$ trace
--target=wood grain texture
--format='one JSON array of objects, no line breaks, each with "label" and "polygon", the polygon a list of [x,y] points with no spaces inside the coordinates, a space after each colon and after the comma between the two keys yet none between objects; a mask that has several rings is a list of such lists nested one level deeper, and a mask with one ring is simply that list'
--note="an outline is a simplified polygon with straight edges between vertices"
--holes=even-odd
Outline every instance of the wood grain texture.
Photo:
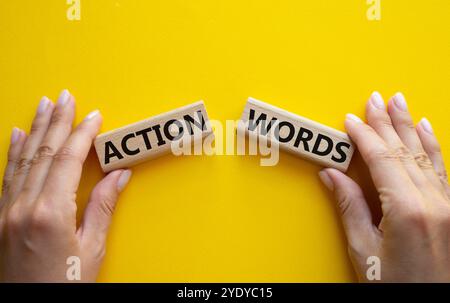
[{"label": "wood grain texture", "polygon": [[247,134],[258,137],[265,136],[269,141],[278,143],[281,148],[304,158],[315,162],[323,166],[335,168],[346,172],[354,152],[354,146],[347,134],[314,121],[297,115],[261,101],[249,97],[240,120],[244,122],[242,126]]},{"label": "wood grain texture", "polygon": [[171,152],[171,143],[184,140],[182,136],[189,136],[193,142],[200,140],[208,135],[213,136],[212,131],[203,101],[200,101],[195,103],[125,126],[99,135],[95,140],[94,145],[103,171],[108,172],[116,169],[127,168],[142,162]]}]

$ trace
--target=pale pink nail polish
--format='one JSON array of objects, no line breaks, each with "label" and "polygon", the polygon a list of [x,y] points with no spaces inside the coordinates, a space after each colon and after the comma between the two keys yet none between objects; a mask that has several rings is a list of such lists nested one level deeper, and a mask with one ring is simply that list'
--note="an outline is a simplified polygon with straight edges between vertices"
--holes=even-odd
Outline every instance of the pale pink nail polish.
[{"label": "pale pink nail polish", "polygon": [[371,103],[378,109],[384,110],[385,109],[385,105],[382,96],[377,92],[373,92],[371,96]]},{"label": "pale pink nail polish", "polygon": [[422,118],[420,122],[420,123],[424,130],[430,134],[433,134],[433,130],[431,124],[427,118]]},{"label": "pale pink nail polish", "polygon": [[47,109],[50,103],[50,100],[46,97],[44,96],[41,100],[39,104],[37,112],[39,113],[37,114],[41,114],[44,113]]},{"label": "pale pink nail polish", "polygon": [[396,93],[394,97],[394,103],[398,109],[399,109],[404,112],[407,112],[408,110],[407,104],[403,94],[401,93]]},{"label": "pale pink nail polish", "polygon": [[66,89],[64,89],[61,93],[58,99],[57,105],[64,106],[68,102],[70,98],[70,94],[68,90]]},{"label": "pale pink nail polish", "polygon": [[11,144],[15,144],[18,140],[20,136],[20,130],[16,127],[14,127],[11,134]]},{"label": "pale pink nail polish", "polygon": [[319,172],[319,176],[324,185],[330,190],[333,191],[334,189],[334,185],[331,179],[326,171],[323,170]]},{"label": "pale pink nail polish", "polygon": [[87,121],[92,119],[97,116],[100,112],[99,110],[95,110],[93,111],[86,116],[84,120]]},{"label": "pale pink nail polish", "polygon": [[131,177],[132,172],[130,171],[132,170],[126,170],[124,171],[123,171],[117,183],[117,188],[119,192],[122,192],[128,183]]},{"label": "pale pink nail polish", "polygon": [[353,114],[350,113],[346,115],[346,118],[349,120],[359,123],[363,123],[363,121],[357,116]]}]

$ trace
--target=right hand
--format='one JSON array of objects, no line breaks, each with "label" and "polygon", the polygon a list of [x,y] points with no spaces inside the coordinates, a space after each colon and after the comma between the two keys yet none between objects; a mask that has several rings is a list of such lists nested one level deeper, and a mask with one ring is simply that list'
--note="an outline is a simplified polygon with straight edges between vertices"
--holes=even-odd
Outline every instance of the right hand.
[{"label": "right hand", "polygon": [[381,282],[450,282],[450,189],[440,147],[428,120],[424,119],[415,127],[402,94],[397,94],[389,101],[387,110],[379,93],[374,93],[367,104],[366,113],[368,125],[354,115],[348,115],[345,124],[349,135],[357,146],[370,171],[371,176],[379,194],[383,215],[380,225],[375,226],[362,190],[358,184],[344,174],[334,169],[325,169],[319,173],[325,185],[334,192],[340,211],[342,220],[348,241],[349,253],[360,281],[369,281],[366,272],[368,268],[367,261],[370,256],[378,257],[381,262]]}]

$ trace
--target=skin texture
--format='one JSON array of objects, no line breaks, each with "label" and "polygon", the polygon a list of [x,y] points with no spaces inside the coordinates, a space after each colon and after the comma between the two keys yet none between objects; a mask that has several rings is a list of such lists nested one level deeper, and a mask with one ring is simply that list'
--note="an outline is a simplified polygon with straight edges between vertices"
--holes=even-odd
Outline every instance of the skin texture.
[{"label": "skin texture", "polygon": [[361,187],[346,175],[334,169],[323,169],[319,175],[323,182],[335,195],[348,241],[349,254],[360,282],[368,282],[366,273],[370,266],[366,261],[371,255],[380,258],[381,282],[450,282],[450,190],[445,167],[439,144],[428,121],[424,119],[415,127],[402,94],[397,94],[389,100],[387,107],[379,94],[374,92],[367,104],[366,111],[367,124],[349,113],[345,122],[347,132],[357,147],[369,169],[374,184],[378,192],[383,216],[379,226],[373,225],[371,213]]},{"label": "skin texture", "polygon": [[67,271],[73,263],[67,258],[74,256],[79,258],[81,267],[80,281],[88,282],[95,281],[105,252],[105,243],[109,224],[119,194],[124,188],[130,177],[130,171],[126,170],[113,171],[97,184],[92,193],[80,227],[76,226],[76,195],[84,162],[92,145],[93,140],[99,131],[102,119],[97,110],[93,112],[72,131],[72,126],[75,110],[75,100],[66,89],[61,94],[56,105],[44,97],[40,103],[29,135],[15,127],[11,136],[11,143],[8,154],[8,162],[3,180],[2,195],[0,201],[0,280],[12,282],[69,282]]},{"label": "skin texture", "polygon": [[[45,282],[67,282],[68,257],[77,256],[81,261],[81,281],[95,281],[105,252],[105,243],[109,224],[118,197],[130,178],[130,171],[117,170],[110,173],[96,185],[91,195],[81,226],[76,226],[76,195],[84,162],[101,125],[101,115],[97,112],[92,113],[72,131],[75,107],[74,98],[67,91],[63,91],[56,105],[45,98],[41,101],[29,136],[17,128],[12,133],[0,202],[0,277],[2,281]],[[450,222],[450,189],[439,145],[427,120],[422,120],[415,128],[402,94],[398,94],[389,100],[387,108],[379,93],[374,93],[367,104],[367,124],[353,115],[348,115],[345,123],[348,133],[358,148],[369,169],[371,176],[379,194],[383,213],[383,217],[379,226],[375,226],[362,190],[352,179],[335,169],[325,169],[320,172],[320,177],[326,186],[335,194],[348,241],[349,253],[360,281],[367,281],[368,257],[375,256],[381,260],[381,282],[450,282],[449,240]]]}]

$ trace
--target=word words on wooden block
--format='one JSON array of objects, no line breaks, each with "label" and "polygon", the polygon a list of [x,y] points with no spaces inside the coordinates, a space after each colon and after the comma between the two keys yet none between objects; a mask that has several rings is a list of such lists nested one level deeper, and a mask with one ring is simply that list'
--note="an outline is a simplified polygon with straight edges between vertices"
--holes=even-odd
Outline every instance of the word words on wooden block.
[{"label": "word words on wooden block", "polygon": [[213,135],[212,131],[203,101],[200,101],[163,114],[158,115],[136,123],[99,135],[96,139],[94,143],[97,154],[104,172],[108,172],[117,169],[126,168],[150,159],[169,153],[173,142],[180,140],[185,140],[186,136],[190,136],[193,141],[200,139],[208,135]]},{"label": "word words on wooden block", "polygon": [[255,99],[249,98],[241,118],[245,133],[252,137],[262,138],[279,145],[279,147],[302,157],[316,162],[324,166],[338,169],[345,172],[348,168],[352,156],[355,148],[347,134],[303,117],[297,115]]}]

